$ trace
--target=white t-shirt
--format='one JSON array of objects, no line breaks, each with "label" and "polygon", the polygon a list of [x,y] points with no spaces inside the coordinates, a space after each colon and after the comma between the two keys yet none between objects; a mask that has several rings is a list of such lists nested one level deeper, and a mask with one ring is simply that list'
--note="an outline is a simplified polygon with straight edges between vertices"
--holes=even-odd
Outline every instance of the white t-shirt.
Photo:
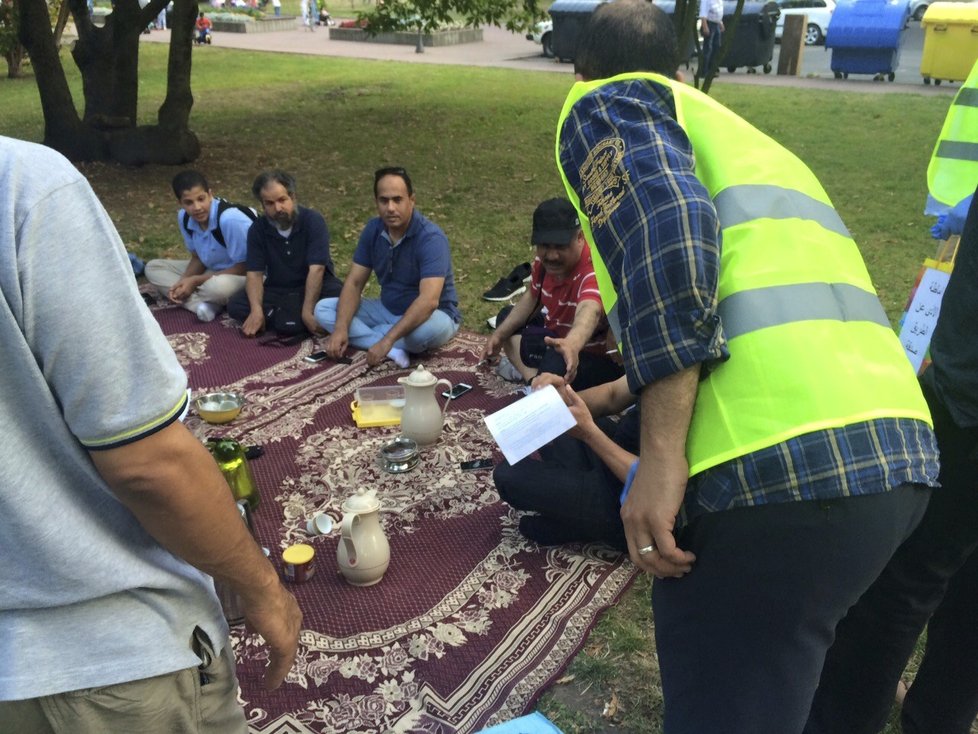
[{"label": "white t-shirt", "polygon": [[189,644],[194,627],[200,626],[221,649],[228,632],[210,578],[162,549],[118,500],[96,472],[87,452],[135,441],[174,421],[185,404],[186,376],[159,327],[139,296],[129,260],[114,226],[84,178],[65,158],[45,147],[0,136],[0,472],[0,700],[16,700],[160,675],[200,664]]}]

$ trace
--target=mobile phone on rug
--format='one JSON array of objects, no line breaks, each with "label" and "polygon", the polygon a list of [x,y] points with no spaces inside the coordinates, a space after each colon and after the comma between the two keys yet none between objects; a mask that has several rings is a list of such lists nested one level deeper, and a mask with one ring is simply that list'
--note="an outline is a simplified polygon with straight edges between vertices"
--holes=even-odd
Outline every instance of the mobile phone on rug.
[{"label": "mobile phone on rug", "polygon": [[317,363],[328,359],[328,355],[326,351],[317,351],[307,355],[303,360],[310,363]]},{"label": "mobile phone on rug", "polygon": [[444,391],[442,394],[443,397],[454,400],[463,395],[472,389],[471,385],[464,383],[457,383],[452,389],[451,391]]},{"label": "mobile phone on rug", "polygon": [[463,461],[459,464],[462,471],[474,471],[493,468],[494,464],[493,460],[488,458],[474,460]]}]

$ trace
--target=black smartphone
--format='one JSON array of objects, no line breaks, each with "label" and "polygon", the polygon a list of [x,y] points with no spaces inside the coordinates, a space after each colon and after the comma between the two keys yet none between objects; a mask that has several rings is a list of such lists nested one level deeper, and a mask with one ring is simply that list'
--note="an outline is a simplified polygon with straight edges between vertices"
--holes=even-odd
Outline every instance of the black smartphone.
[{"label": "black smartphone", "polygon": [[317,363],[328,359],[328,355],[326,351],[317,351],[307,355],[303,360],[310,363]]},{"label": "black smartphone", "polygon": [[462,471],[474,471],[484,469],[489,469],[493,468],[494,464],[493,460],[489,458],[465,461],[464,461],[459,464]]},{"label": "black smartphone", "polygon": [[463,395],[472,389],[471,385],[464,383],[457,383],[450,392],[446,391],[442,393],[443,397],[452,399],[454,400]]},{"label": "black smartphone", "polygon": [[259,445],[250,445],[246,446],[245,453],[245,457],[250,460],[260,458],[264,453],[264,448]]}]

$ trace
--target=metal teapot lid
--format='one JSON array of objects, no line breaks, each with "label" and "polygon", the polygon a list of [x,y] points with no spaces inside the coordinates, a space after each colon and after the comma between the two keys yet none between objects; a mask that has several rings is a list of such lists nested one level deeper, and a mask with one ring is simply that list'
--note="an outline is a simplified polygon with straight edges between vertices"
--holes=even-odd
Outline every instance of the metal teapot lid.
[{"label": "metal teapot lid", "polygon": [[360,488],[343,503],[342,508],[344,512],[359,513],[366,513],[379,510],[380,506],[380,502],[376,497],[376,491]]},{"label": "metal teapot lid", "polygon": [[398,382],[405,385],[413,387],[428,387],[436,384],[439,379],[420,364],[408,376],[399,378]]}]

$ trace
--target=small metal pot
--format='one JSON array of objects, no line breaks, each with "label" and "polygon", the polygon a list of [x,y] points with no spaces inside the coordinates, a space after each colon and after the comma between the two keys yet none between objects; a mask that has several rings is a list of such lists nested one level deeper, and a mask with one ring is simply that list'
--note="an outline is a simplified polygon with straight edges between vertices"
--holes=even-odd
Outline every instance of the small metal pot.
[{"label": "small metal pot", "polygon": [[244,398],[241,394],[229,392],[215,392],[201,395],[194,402],[197,411],[201,418],[209,423],[216,424],[228,423],[238,416],[244,403]]},{"label": "small metal pot", "polygon": [[382,468],[389,473],[401,473],[409,471],[418,465],[419,459],[418,445],[414,440],[403,436],[399,436],[382,447],[380,451],[380,460]]}]

